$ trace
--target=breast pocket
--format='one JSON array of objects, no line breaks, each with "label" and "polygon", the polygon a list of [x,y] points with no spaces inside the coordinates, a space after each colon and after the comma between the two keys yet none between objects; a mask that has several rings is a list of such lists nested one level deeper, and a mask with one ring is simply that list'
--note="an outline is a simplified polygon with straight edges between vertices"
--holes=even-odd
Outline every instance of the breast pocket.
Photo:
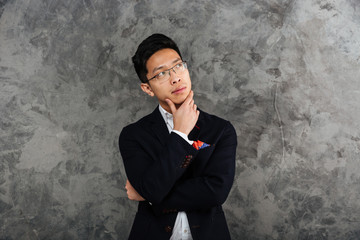
[{"label": "breast pocket", "polygon": [[209,159],[210,160],[215,147],[215,145],[211,145],[207,147],[202,149],[198,149],[198,153],[196,157],[192,162],[191,171],[193,176],[197,176],[201,175],[201,174],[208,163]]}]

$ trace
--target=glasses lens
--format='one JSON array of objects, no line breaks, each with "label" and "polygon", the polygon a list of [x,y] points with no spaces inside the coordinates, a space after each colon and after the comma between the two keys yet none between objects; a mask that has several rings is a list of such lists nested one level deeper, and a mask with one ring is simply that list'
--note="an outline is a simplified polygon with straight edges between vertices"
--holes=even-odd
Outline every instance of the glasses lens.
[{"label": "glasses lens", "polygon": [[160,72],[156,77],[156,80],[160,81],[164,81],[168,79],[169,75],[170,74],[166,71],[162,71],[164,72]]},{"label": "glasses lens", "polygon": [[177,64],[175,67],[176,71],[181,72],[183,72],[187,67],[185,62],[184,62]]},{"label": "glasses lens", "polygon": [[175,73],[182,73],[187,69],[187,65],[186,62],[182,62],[177,64],[172,68],[167,70],[159,73],[159,74],[156,75],[155,79],[160,82],[167,81],[170,77],[170,71],[175,71]]}]

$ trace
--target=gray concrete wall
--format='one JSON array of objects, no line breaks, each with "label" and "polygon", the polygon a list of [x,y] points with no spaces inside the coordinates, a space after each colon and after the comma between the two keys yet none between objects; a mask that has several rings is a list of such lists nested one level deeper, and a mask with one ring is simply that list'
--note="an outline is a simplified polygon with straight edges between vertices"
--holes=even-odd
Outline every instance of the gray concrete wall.
[{"label": "gray concrete wall", "polygon": [[130,59],[141,40],[155,32],[167,34],[177,41],[189,66],[198,106],[202,109],[230,120],[237,130],[238,140],[236,178],[230,195],[224,207],[233,239],[360,239],[360,80],[360,27],[360,2],[356,0],[284,0],[154,1],[92,0],[75,1],[65,0],[0,0],[0,239],[127,239],[137,204],[128,200],[124,188],[126,178],[117,144],[118,135],[123,127],[153,110],[157,103],[142,93]]}]

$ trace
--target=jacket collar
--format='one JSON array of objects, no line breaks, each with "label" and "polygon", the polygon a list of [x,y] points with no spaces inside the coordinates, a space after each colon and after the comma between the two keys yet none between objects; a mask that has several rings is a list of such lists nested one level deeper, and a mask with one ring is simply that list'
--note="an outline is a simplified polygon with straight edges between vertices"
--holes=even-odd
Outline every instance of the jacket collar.
[{"label": "jacket collar", "polygon": [[[165,142],[169,134],[166,124],[162,116],[158,107],[158,105],[153,112],[149,115],[151,123],[151,127],[154,133],[164,145]],[[200,133],[201,128],[203,125],[203,114],[201,110],[199,109],[200,113],[199,118],[195,126],[189,135],[189,140],[198,140],[198,137]]]}]

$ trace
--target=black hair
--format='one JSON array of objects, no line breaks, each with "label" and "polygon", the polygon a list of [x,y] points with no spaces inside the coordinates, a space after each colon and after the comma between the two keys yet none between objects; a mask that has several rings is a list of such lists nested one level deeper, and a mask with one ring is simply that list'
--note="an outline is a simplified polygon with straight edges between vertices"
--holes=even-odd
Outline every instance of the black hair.
[{"label": "black hair", "polygon": [[146,64],[149,58],[156,52],[163,49],[167,48],[175,50],[179,55],[182,60],[180,51],[177,45],[173,40],[166,36],[162,34],[157,33],[151,35],[141,42],[135,54],[132,58],[132,61],[134,65],[135,70],[138,76],[142,83],[149,82],[146,76],[147,72]]}]

